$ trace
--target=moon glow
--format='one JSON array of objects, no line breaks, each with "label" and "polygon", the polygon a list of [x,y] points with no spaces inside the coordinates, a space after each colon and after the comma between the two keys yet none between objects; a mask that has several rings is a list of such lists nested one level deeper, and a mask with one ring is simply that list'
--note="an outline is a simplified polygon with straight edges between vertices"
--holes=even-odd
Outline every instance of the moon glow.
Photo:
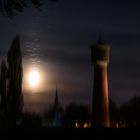
[{"label": "moon glow", "polygon": [[38,70],[33,69],[33,70],[30,71],[28,77],[28,82],[31,87],[35,87],[39,85],[41,79],[40,74]]}]

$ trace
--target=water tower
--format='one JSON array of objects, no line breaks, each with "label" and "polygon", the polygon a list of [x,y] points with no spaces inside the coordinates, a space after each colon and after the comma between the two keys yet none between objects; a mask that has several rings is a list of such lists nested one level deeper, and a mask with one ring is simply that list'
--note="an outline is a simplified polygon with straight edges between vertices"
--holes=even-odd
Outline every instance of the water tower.
[{"label": "water tower", "polygon": [[92,105],[92,127],[110,127],[109,109],[109,105],[108,88],[108,80],[107,71],[107,67],[109,63],[110,46],[102,42],[101,37],[98,42],[94,45],[91,46],[91,49],[92,63],[94,67],[93,76],[93,88]]}]

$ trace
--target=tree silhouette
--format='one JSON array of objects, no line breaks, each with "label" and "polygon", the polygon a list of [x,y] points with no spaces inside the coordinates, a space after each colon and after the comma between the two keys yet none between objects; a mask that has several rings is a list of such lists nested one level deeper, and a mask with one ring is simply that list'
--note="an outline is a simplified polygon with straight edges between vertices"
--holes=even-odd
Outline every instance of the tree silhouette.
[{"label": "tree silhouette", "polygon": [[[3,15],[5,15],[9,17],[13,17],[17,15],[17,13],[22,12],[23,12],[24,8],[30,7],[29,6],[29,0],[27,3],[27,0],[0,0],[0,13]],[[37,8],[41,6],[41,0],[30,0],[30,1],[33,5],[34,6]]]},{"label": "tree silhouette", "polygon": [[[42,4],[42,1],[44,0],[0,0],[0,14],[6,16],[10,17],[11,18],[15,16],[19,13],[23,12],[25,8],[31,7],[29,5],[31,2],[32,6],[33,6],[38,9],[39,9]],[[55,2],[58,0],[49,0]]]},{"label": "tree silhouette", "polygon": [[6,126],[7,116],[7,100],[6,87],[6,83],[7,73],[7,69],[4,59],[1,64],[0,77],[0,93],[1,101],[0,105],[1,117],[2,126]]},{"label": "tree silhouette", "polygon": [[33,113],[26,112],[22,114],[22,122],[20,126],[28,128],[41,128],[42,124],[41,120],[41,116],[33,112]]},{"label": "tree silhouette", "polygon": [[116,127],[116,123],[118,123],[120,118],[119,112],[120,114],[119,109],[116,104],[112,99],[109,99],[109,105],[110,117],[111,127]]},{"label": "tree silhouette", "polygon": [[87,107],[83,105],[78,105],[74,103],[69,104],[66,108],[65,112],[66,114],[65,113],[66,122],[66,126],[69,127],[73,127],[71,128],[75,127],[76,120],[79,124],[82,128],[85,122],[89,122],[90,118],[90,112],[88,108],[89,107]]},{"label": "tree silhouette", "polygon": [[124,103],[121,107],[121,117],[122,121],[124,121],[127,126],[130,127],[136,127],[138,126],[139,128],[140,124],[140,97],[135,97],[133,98],[129,101],[130,102]]},{"label": "tree silhouette", "polygon": [[22,64],[22,59],[20,47],[20,40],[19,36],[16,36],[12,43],[12,44],[7,56],[8,70],[8,89],[7,93],[8,107],[8,117],[9,125],[11,126],[16,125],[16,121],[17,119],[20,115],[22,111],[23,103],[22,86],[22,79],[23,75]]}]

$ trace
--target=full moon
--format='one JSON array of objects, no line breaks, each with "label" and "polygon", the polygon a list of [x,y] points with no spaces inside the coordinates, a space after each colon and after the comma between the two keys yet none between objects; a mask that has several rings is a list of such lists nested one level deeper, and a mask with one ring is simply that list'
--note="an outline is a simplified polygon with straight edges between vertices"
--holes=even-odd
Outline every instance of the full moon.
[{"label": "full moon", "polygon": [[49,83],[48,82],[49,78],[48,71],[47,71],[44,63],[42,63],[39,65],[35,64],[37,65],[33,65],[29,63],[29,64],[27,63],[24,68],[23,83],[23,91],[27,93],[37,93],[47,91],[45,90],[49,88],[48,87]]},{"label": "full moon", "polygon": [[40,74],[38,70],[33,69],[33,70],[30,71],[28,77],[28,81],[31,87],[34,87],[39,85],[40,79]]}]

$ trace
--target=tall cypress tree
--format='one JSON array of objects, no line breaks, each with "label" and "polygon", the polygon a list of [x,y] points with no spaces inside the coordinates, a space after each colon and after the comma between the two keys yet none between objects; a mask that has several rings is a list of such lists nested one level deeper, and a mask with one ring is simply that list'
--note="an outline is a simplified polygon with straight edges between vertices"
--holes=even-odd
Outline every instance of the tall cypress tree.
[{"label": "tall cypress tree", "polygon": [[8,91],[7,95],[8,99],[8,115],[9,125],[15,126],[16,125],[16,121],[20,115],[22,111],[23,103],[22,86],[22,79],[23,75],[22,64],[22,58],[20,46],[20,37],[17,35],[13,41],[7,56],[8,70]]},{"label": "tall cypress tree", "polygon": [[2,126],[6,126],[7,118],[7,100],[6,87],[6,83],[7,73],[7,69],[6,64],[4,60],[2,60],[0,71],[0,91],[1,101],[0,106],[1,116]]}]

